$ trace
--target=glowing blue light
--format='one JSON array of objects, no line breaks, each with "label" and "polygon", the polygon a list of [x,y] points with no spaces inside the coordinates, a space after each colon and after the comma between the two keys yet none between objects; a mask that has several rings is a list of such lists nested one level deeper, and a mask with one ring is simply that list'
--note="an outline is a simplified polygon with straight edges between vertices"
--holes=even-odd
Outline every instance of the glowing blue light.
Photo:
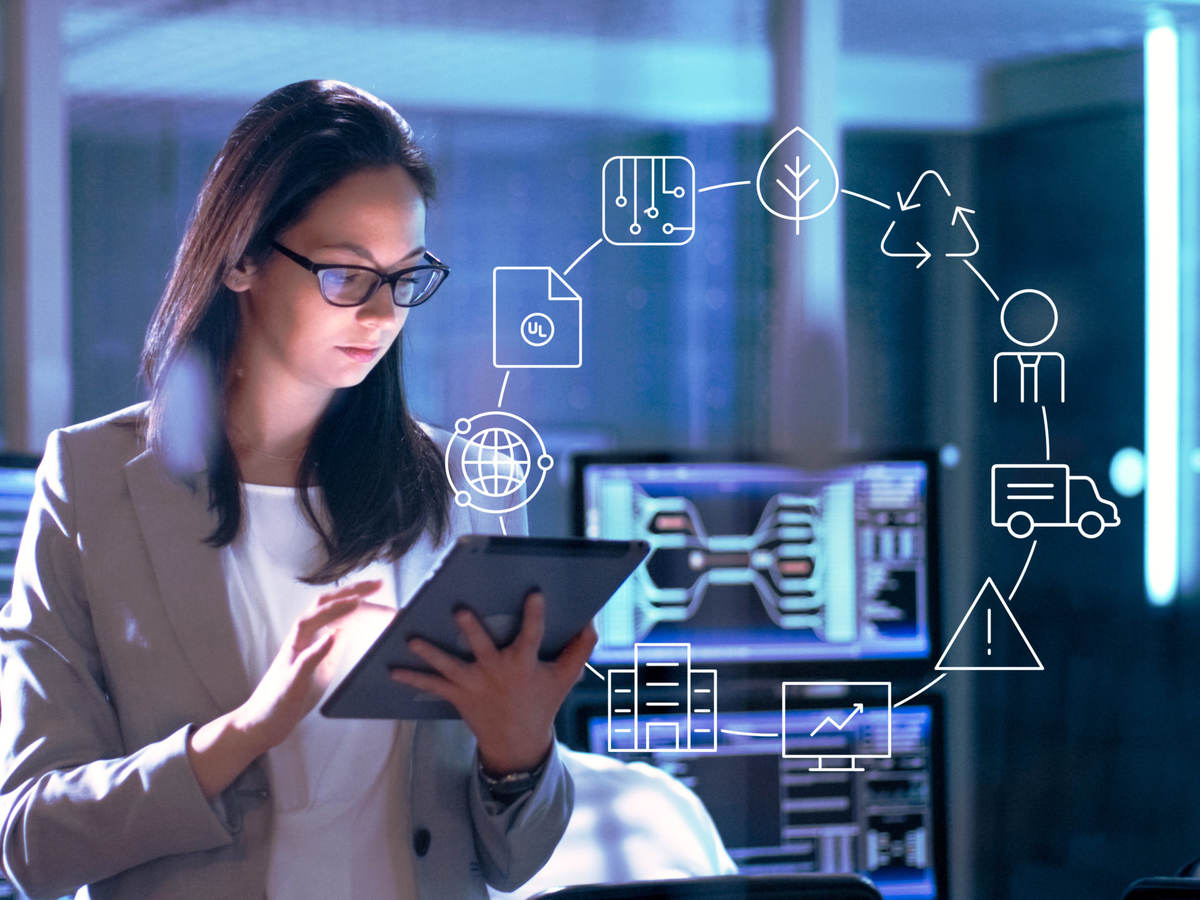
[{"label": "glowing blue light", "polygon": [[1169,13],[1163,12],[1145,35],[1145,257],[1146,323],[1145,336],[1146,480],[1144,553],[1144,575],[1149,601],[1157,606],[1172,603],[1178,587],[1179,343],[1179,104],[1178,35]]},{"label": "glowing blue light", "polygon": [[1134,497],[1145,488],[1146,471],[1144,454],[1139,450],[1131,447],[1126,447],[1117,451],[1110,462],[1109,477],[1114,489],[1124,497]]},{"label": "glowing blue light", "polygon": [[939,452],[939,460],[942,466],[949,469],[957,467],[961,460],[961,452],[958,446],[952,443],[949,443],[942,446]]}]

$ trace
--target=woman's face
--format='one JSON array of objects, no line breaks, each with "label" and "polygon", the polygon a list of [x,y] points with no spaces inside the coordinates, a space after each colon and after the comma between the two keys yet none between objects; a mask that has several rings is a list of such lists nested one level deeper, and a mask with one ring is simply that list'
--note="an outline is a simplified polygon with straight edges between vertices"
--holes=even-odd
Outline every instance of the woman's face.
[{"label": "woman's face", "polygon": [[[364,304],[356,307],[337,307],[323,300],[315,274],[273,249],[259,264],[231,273],[225,282],[237,292],[242,320],[235,357],[238,366],[291,395],[296,387],[326,398],[336,389],[360,383],[400,333],[409,310],[394,305],[388,285],[382,284]],[[317,263],[368,266],[385,273],[422,263],[425,237],[425,203],[416,184],[403,168],[394,166],[352,173],[316,198],[304,218],[275,237],[281,245]]]}]

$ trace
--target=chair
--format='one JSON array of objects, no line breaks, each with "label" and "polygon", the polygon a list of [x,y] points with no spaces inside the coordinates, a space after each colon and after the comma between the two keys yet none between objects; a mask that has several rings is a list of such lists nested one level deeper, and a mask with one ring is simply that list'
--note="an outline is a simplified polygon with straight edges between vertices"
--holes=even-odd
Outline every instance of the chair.
[{"label": "chair", "polygon": [[536,895],[537,900],[882,900],[878,890],[866,879],[856,875],[794,874],[790,875],[737,875],[636,882],[613,885],[586,885],[570,887],[556,892]]},{"label": "chair", "polygon": [[581,752],[560,745],[559,753],[575,784],[575,809],[562,839],[544,868],[514,892],[502,893],[488,886],[491,900],[521,900],[570,885],[623,883],[641,880],[685,878],[734,874],[739,870],[725,848],[711,817],[695,793],[665,772],[641,762],[629,763],[604,755]]},{"label": "chair", "polygon": [[1123,900],[1200,900],[1200,878],[1186,877],[1148,877],[1139,879],[1129,886],[1123,896]]}]

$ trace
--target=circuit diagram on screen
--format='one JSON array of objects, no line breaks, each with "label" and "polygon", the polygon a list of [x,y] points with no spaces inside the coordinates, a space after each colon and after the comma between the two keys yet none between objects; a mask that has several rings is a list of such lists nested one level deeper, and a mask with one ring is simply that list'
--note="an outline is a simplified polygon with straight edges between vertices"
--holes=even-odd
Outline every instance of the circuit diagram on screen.
[{"label": "circuit diagram on screen", "polygon": [[656,621],[685,621],[693,617],[712,585],[747,585],[756,592],[768,617],[780,628],[820,628],[823,620],[818,588],[823,574],[817,535],[821,526],[821,498],[784,492],[770,497],[752,534],[709,534],[695,504],[686,497],[651,497],[635,491],[633,514],[653,547],[644,567],[639,572],[648,609],[647,618]]},{"label": "circuit diagram on screen", "polygon": [[595,531],[606,536],[637,535],[651,543],[648,559],[601,613],[601,650],[647,639],[698,640],[709,660],[801,658],[834,652],[849,658],[872,652],[906,652],[908,644],[920,641],[924,623],[925,555],[923,500],[908,479],[854,477],[798,480],[791,484],[741,483],[736,490],[722,491],[715,483],[663,484],[616,477],[605,480],[607,526]]}]

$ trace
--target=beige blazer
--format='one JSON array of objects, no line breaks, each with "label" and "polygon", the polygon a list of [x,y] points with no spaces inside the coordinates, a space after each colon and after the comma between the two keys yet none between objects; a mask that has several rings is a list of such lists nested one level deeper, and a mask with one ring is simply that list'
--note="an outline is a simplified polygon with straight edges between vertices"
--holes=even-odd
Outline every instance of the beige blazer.
[{"label": "beige blazer", "polygon": [[[245,701],[252,689],[238,650],[218,551],[201,541],[215,526],[203,477],[195,494],[170,475],[139,438],[145,403],[50,434],[20,547],[11,599],[0,611],[0,858],[5,874],[32,898],[55,898],[79,890],[78,899],[175,900],[264,897],[272,808],[265,754],[254,761],[215,803],[206,802],[186,757],[188,732]],[[515,889],[540,869],[558,843],[572,810],[574,788],[555,747],[535,787],[506,808],[489,798],[474,775],[478,761],[474,737],[461,720],[419,721],[414,728],[409,784],[412,833],[395,835],[395,853],[411,853],[420,900],[488,897],[485,882],[505,891]],[[398,591],[411,591],[427,573],[435,550],[424,540],[398,563]],[[497,530],[496,516],[454,506],[451,535]],[[522,515],[508,529],[524,532]]]}]

